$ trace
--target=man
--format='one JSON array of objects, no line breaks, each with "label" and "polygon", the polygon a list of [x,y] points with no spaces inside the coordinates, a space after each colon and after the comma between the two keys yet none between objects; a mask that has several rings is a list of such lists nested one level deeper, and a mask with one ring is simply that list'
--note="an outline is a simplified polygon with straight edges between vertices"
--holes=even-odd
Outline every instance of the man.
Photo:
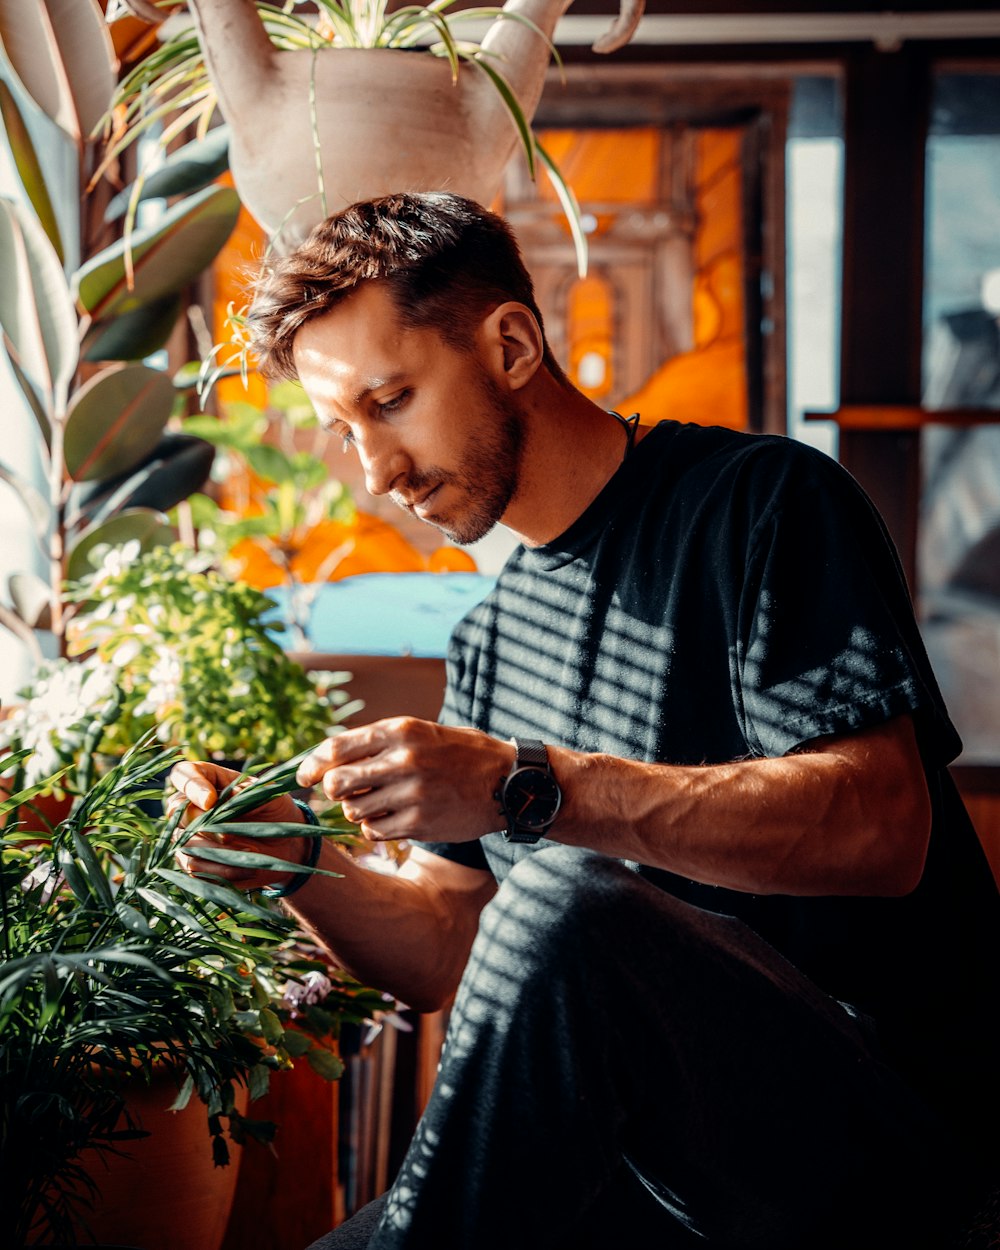
[{"label": "man", "polygon": [[[960,749],[925,658],[896,558],[872,506],[834,461],[788,440],[664,423],[645,430],[597,407],[572,387],[550,354],[527,272],[502,220],[450,195],[400,195],[346,209],[260,278],[251,319],[255,347],[268,373],[301,379],[323,423],[359,454],[368,486],[463,543],[501,522],[522,539],[490,596],[455,629],[440,724],[400,717],[345,732],[319,745],[299,769],[300,783],[320,786],[372,840],[412,839],[412,851],[398,875],[373,874],[325,846],[322,858],[343,878],[297,877],[289,903],[348,969],[422,1010],[455,1002],[435,1091],[387,1199],[322,1240],[323,1247],[590,1247],[624,1237],[634,1245],[795,1249],[945,1246],[993,1177],[997,891],[945,767]],[[179,766],[172,780],[193,808],[209,807],[229,773],[204,763]],[[246,889],[289,878],[229,868],[227,875]],[[270,803],[259,818],[294,819],[290,800]],[[302,859],[301,840],[274,843],[274,855]]]}]

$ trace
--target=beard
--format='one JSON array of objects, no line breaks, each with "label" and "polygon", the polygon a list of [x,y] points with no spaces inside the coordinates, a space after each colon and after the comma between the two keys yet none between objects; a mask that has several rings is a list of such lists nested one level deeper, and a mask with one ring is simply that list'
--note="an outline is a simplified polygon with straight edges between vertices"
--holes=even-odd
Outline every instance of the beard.
[{"label": "beard", "polygon": [[507,394],[487,375],[479,379],[475,409],[486,417],[479,429],[468,437],[465,449],[465,462],[459,470],[449,471],[436,467],[408,475],[403,490],[391,492],[394,502],[405,510],[410,510],[405,497],[413,498],[436,486],[448,486],[459,501],[454,514],[427,518],[427,523],[442,531],[450,540],[460,545],[468,545],[486,536],[502,518],[519,487],[524,438],[523,417]]}]

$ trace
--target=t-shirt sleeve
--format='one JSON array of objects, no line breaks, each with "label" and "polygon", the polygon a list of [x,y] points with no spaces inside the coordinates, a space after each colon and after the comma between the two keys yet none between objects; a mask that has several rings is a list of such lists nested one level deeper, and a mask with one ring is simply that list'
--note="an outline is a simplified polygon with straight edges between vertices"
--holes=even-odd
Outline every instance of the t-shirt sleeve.
[{"label": "t-shirt sleeve", "polygon": [[868,728],[904,713],[913,713],[924,758],[936,764],[948,763],[962,748],[945,710],[920,634],[898,557],[882,521],[869,499],[845,470],[823,454],[804,447],[787,461],[750,537],[740,613],[737,667],[747,741],[764,756],[778,757],[815,738]]}]

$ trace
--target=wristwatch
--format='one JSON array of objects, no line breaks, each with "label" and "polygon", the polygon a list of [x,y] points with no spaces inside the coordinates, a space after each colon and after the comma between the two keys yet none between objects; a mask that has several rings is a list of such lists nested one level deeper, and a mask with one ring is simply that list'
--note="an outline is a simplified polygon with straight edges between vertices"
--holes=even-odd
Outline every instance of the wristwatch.
[{"label": "wristwatch", "polygon": [[494,797],[500,804],[500,813],[506,818],[507,828],[501,832],[509,843],[535,844],[553,823],[560,808],[562,792],[548,762],[547,748],[541,741],[514,738],[515,760],[510,773],[501,779]]}]

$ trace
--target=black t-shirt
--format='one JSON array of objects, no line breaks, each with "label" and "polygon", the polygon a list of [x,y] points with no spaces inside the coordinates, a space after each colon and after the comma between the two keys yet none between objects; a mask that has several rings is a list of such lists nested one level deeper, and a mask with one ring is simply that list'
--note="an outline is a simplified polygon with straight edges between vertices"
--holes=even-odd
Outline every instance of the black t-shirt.
[{"label": "black t-shirt", "polygon": [[[698,883],[640,864],[640,873],[693,905],[742,918],[826,991],[874,1017],[888,1055],[920,1084],[952,1105],[968,1081],[985,1098],[987,1073],[995,1086],[1000,908],[993,878],[946,768],[962,746],[943,704],[920,637],[899,562],[879,516],[853,479],[829,457],[789,439],[665,422],[650,431],[587,510],[556,540],[540,548],[515,550],[490,595],[458,624],[451,639],[443,723],[473,726],[498,737],[526,736],[578,750],[674,764],[711,764],[758,757],[779,757],[819,737],[864,729],[903,713],[913,714],[935,808],[928,867],[918,889],[905,898],[759,896]],[[472,843],[425,844],[428,849],[501,876],[516,858],[533,852],[494,834]]]}]

